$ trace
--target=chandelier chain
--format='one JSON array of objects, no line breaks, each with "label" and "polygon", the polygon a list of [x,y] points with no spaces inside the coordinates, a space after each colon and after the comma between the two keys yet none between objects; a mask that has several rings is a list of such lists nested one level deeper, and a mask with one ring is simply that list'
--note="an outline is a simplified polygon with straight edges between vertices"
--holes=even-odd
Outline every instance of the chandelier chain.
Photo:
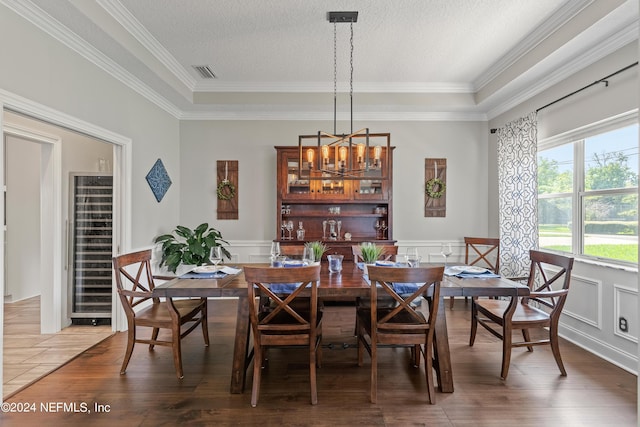
[{"label": "chandelier chain", "polygon": [[334,23],[334,47],[333,45],[334,51],[334,107],[334,136],[337,131],[336,125],[337,103],[337,26],[335,21]]},{"label": "chandelier chain", "polygon": [[353,69],[354,71],[353,62],[354,41],[353,30],[353,21],[350,24],[350,108],[351,126],[350,132],[353,133]]}]

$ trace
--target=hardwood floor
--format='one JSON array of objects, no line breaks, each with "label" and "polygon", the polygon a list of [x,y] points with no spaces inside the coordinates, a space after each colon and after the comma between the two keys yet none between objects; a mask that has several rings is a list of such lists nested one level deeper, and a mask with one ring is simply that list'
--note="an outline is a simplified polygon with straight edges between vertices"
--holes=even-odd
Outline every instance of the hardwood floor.
[{"label": "hardwood floor", "polygon": [[[5,426],[54,425],[77,426],[164,426],[255,425],[398,426],[417,425],[440,426],[637,426],[637,380],[635,376],[567,342],[562,341],[562,351],[568,376],[561,378],[549,349],[540,346],[531,354],[524,349],[515,349],[508,381],[500,381],[501,343],[484,331],[479,331],[474,347],[468,347],[469,311],[463,300],[456,300],[454,311],[446,309],[451,342],[455,392],[448,394],[436,392],[436,405],[427,405],[424,373],[410,367],[408,350],[400,349],[380,349],[378,405],[369,403],[369,363],[357,368],[353,332],[354,311],[350,306],[329,306],[325,308],[324,343],[334,345],[323,350],[323,365],[318,371],[318,406],[309,404],[308,370],[304,353],[293,349],[270,350],[270,362],[263,375],[260,399],[257,408],[250,407],[250,374],[243,394],[233,395],[229,392],[236,300],[209,300],[211,346],[205,349],[200,333],[191,334],[183,342],[184,380],[176,380],[170,349],[160,347],[149,353],[146,346],[136,346],[126,375],[119,375],[127,335],[119,333],[94,346],[64,366],[7,399],[8,405],[36,404],[32,413],[0,413],[0,424]],[[47,404],[56,412],[44,412],[41,404]],[[95,405],[102,405],[103,412],[95,412]]]},{"label": "hardwood floor", "polygon": [[70,326],[55,334],[40,334],[40,297],[35,297],[16,302],[5,304],[4,311],[3,375],[3,385],[2,394],[5,398],[49,373],[84,351],[112,334],[111,326]]}]

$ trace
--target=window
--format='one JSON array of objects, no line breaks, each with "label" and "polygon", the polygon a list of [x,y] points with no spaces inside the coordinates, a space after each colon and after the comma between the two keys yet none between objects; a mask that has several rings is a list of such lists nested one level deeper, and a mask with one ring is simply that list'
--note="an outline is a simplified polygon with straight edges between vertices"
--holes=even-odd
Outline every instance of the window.
[{"label": "window", "polygon": [[638,125],[636,120],[627,120],[601,124],[564,135],[554,140],[541,142],[538,153],[538,189],[539,239],[541,248],[623,263],[638,264]]}]

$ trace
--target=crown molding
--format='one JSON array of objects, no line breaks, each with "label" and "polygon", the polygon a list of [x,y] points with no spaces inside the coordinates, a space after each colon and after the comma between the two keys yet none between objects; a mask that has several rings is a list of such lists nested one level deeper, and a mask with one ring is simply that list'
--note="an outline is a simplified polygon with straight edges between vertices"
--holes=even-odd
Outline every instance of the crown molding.
[{"label": "crown molding", "polygon": [[97,3],[106,11],[127,31],[146,49],[186,87],[193,92],[196,85],[196,79],[187,72],[178,62],[157,40],[118,0],[97,0]]},{"label": "crown molding", "polygon": [[83,57],[119,81],[168,113],[177,118],[181,111],[172,103],[160,95],[130,73],[88,43],[34,4],[28,1],[10,0],[0,0],[0,2],[46,33]]},{"label": "crown molding", "polygon": [[[199,92],[270,93],[333,93],[333,87],[331,82],[325,82],[197,82],[194,91]],[[463,83],[433,82],[429,83],[423,82],[354,82],[354,92],[361,93],[474,93],[473,84]],[[337,84],[337,92],[342,93],[349,93],[350,89],[348,83],[344,82]]]},{"label": "crown molding", "polygon": [[[258,111],[213,111],[183,112],[179,120],[213,120],[250,121],[254,120],[275,121],[333,121],[333,113],[313,112],[304,112],[293,109],[289,111],[271,111],[266,108]],[[370,122],[381,121],[476,121],[487,122],[487,114],[472,112],[443,112],[382,112],[354,113],[353,120],[364,121]],[[338,120],[343,121],[350,120],[345,114],[343,118],[339,116]]]},{"label": "crown molding", "polygon": [[[539,79],[536,84],[527,86],[525,90],[520,91],[490,110],[486,113],[489,120],[490,120],[511,109],[558,83],[568,78],[583,69],[639,38],[639,21],[637,20],[603,41],[592,49],[577,57],[558,68],[553,73],[546,75],[544,79]],[[490,98],[481,103],[484,104],[490,103]],[[497,92],[493,98],[499,96]]]},{"label": "crown molding", "polygon": [[510,51],[501,58],[477,78],[473,85],[475,91],[479,91],[498,76],[547,38],[582,10],[591,4],[595,0],[577,0],[577,1],[565,3],[547,19],[543,22],[541,26],[531,33],[520,42]]}]

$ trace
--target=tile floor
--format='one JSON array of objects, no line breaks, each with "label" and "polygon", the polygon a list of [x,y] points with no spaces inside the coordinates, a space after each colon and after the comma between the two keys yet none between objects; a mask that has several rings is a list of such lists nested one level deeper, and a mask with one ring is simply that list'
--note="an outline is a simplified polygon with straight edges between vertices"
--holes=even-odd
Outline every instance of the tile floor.
[{"label": "tile floor", "polygon": [[40,297],[36,297],[13,303],[5,303],[4,310],[3,379],[3,387],[2,394],[4,398],[27,386],[65,363],[84,351],[112,334],[110,325],[101,326],[79,325],[70,326],[55,334],[40,334]]}]

